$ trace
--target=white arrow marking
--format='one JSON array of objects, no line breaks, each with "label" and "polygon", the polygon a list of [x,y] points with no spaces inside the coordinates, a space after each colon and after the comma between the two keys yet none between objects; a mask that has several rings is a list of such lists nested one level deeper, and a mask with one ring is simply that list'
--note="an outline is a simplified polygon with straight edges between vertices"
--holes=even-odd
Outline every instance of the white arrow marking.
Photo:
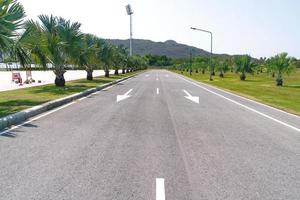
[{"label": "white arrow marking", "polygon": [[149,74],[144,75],[147,77],[149,77]]},{"label": "white arrow marking", "polygon": [[131,89],[123,95],[117,95],[117,102],[119,102],[128,98],[132,96],[128,94],[134,89]]},{"label": "white arrow marking", "polygon": [[193,96],[190,94],[185,90],[182,91],[188,96],[185,96],[185,98],[186,98],[198,104],[199,104],[199,97],[197,96]]},{"label": "white arrow marking", "polygon": [[157,88],[156,92],[157,90],[157,94],[159,94],[159,88]]},{"label": "white arrow marking", "polygon": [[167,74],[164,76],[169,77],[169,75]]},{"label": "white arrow marking", "polygon": [[165,200],[165,188],[164,179],[162,178],[156,178],[156,200]]}]

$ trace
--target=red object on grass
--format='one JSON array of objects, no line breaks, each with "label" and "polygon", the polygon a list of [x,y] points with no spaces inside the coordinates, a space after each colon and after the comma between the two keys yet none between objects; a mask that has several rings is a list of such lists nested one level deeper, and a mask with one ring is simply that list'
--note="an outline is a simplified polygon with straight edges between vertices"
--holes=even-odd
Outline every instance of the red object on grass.
[{"label": "red object on grass", "polygon": [[20,84],[21,86],[22,84],[22,78],[19,72],[13,72],[12,75],[12,81]]}]

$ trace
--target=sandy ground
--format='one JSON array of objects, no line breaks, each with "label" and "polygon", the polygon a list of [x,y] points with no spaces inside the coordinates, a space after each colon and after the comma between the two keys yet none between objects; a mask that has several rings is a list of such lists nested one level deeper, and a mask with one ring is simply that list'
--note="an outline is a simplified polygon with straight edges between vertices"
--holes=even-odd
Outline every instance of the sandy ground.
[{"label": "sandy ground", "polygon": [[[51,71],[32,71],[32,78],[36,81],[35,83],[27,84],[20,85],[13,82],[12,81],[12,72],[10,71],[1,71],[0,74],[0,91],[5,91],[24,88],[31,87],[48,84],[53,83],[54,83],[55,78],[55,74]],[[86,71],[84,70],[69,70],[65,73],[65,77],[66,81],[67,81],[86,78]],[[101,70],[94,70],[93,75],[94,77],[99,76],[103,76],[105,71]],[[20,72],[23,80],[23,83],[26,79],[26,72],[24,71],[12,71],[15,72]],[[110,72],[111,74],[115,71],[111,70]],[[41,83],[37,83],[40,79]]]}]

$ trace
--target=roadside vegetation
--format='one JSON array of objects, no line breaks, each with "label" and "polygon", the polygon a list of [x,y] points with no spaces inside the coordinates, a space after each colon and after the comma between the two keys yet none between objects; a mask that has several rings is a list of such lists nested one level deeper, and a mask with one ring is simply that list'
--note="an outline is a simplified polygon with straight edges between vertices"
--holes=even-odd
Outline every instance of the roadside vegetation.
[{"label": "roadside vegetation", "polygon": [[112,75],[109,77],[95,77],[92,81],[83,79],[79,80],[72,81],[68,81],[65,87],[57,87],[53,84],[46,85],[15,90],[0,92],[0,118],[28,108],[45,103],[49,101],[68,96],[98,86],[105,84],[118,79],[133,75],[138,72],[131,72],[131,73],[116,75]]},{"label": "roadside vegetation", "polygon": [[169,68],[175,72],[199,81],[219,87],[241,95],[293,113],[300,115],[300,62],[296,58],[289,57],[287,53],[282,53],[269,58],[263,58],[257,59],[253,58],[248,55],[230,56],[213,56],[212,61],[213,69],[215,73],[213,77],[213,81],[210,80],[209,68],[210,64],[210,57],[197,57],[190,60],[181,60]]},{"label": "roadside vegetation", "polygon": [[[0,61],[18,63],[22,70],[31,71],[31,65],[33,64],[39,69],[47,70],[50,68],[56,76],[53,84],[2,92],[0,92],[0,117],[8,115],[27,108],[89,89],[133,74],[138,70],[146,69],[148,64],[147,58],[136,55],[129,56],[128,51],[125,47],[112,45],[97,36],[91,34],[81,33],[81,24],[58,16],[48,15],[39,15],[37,21],[31,20],[25,20],[25,11],[22,5],[16,0],[0,0]],[[65,71],[69,69],[84,69],[86,72],[86,80],[79,80],[66,82],[64,77]],[[93,77],[93,71],[96,69],[102,69],[106,72],[104,77]],[[113,76],[109,74],[110,69],[116,70]],[[119,75],[119,69],[123,70]]]},{"label": "roadside vegetation", "polygon": [[61,17],[50,15],[39,15],[37,21],[30,20],[24,21],[25,13],[23,6],[15,0],[0,1],[0,59],[5,61],[17,62],[27,71],[31,71],[31,63],[42,68],[47,70],[50,65],[56,77],[54,81],[55,85],[59,87],[64,87],[66,83],[64,75],[68,67],[72,65],[72,69],[85,69],[87,73],[87,80],[93,80],[93,70],[102,68],[105,72],[105,77],[109,77],[109,69],[115,69],[115,75],[118,75],[118,69],[122,67],[122,74],[146,68],[148,62],[145,57],[137,56],[129,56],[127,50],[122,46],[109,45],[106,41],[94,35],[82,33],[80,29],[82,24]]}]

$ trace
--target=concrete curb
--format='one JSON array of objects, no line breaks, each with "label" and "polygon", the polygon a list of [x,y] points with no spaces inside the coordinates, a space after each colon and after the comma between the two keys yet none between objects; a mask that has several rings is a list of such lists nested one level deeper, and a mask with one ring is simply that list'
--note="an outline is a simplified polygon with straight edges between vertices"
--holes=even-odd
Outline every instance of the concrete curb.
[{"label": "concrete curb", "polygon": [[136,74],[130,76],[101,85],[96,87],[97,88],[92,88],[79,93],[74,94],[63,98],[58,99],[39,105],[33,107],[13,114],[7,116],[2,118],[0,118],[0,131],[1,131],[13,125],[16,125],[21,123],[32,117],[33,117],[42,113],[58,107],[91,94],[104,89],[108,87],[133,77],[138,74]]}]

